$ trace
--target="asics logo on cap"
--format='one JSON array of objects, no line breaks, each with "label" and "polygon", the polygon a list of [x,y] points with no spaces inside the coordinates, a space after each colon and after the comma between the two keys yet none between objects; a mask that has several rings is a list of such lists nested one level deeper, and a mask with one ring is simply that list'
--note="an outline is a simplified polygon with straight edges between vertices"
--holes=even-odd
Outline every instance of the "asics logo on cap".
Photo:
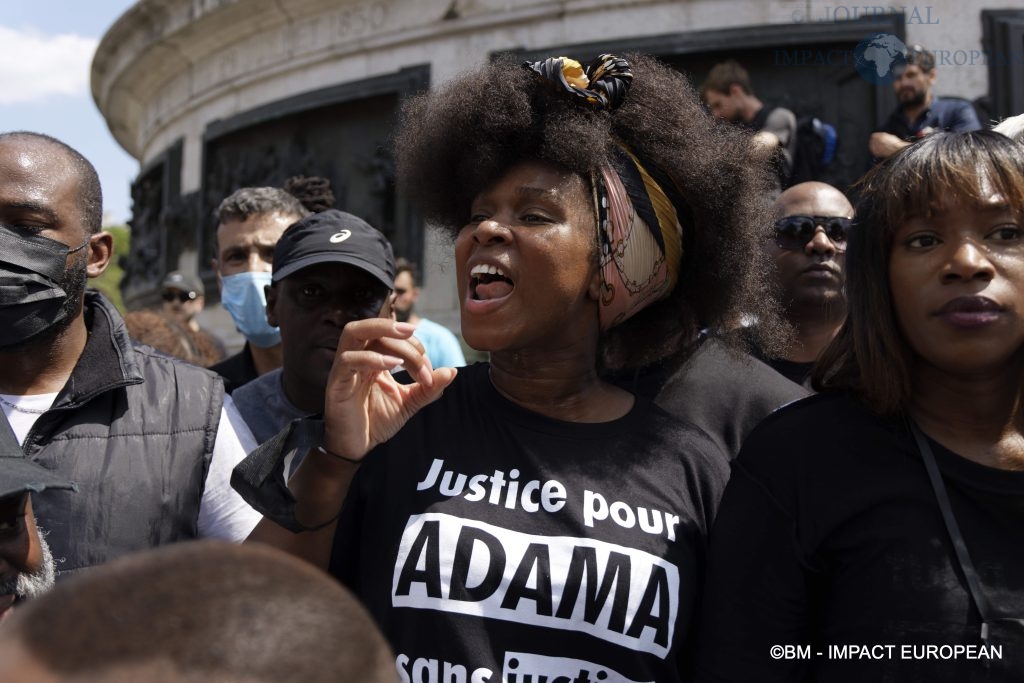
[{"label": "asics logo on cap", "polygon": [[346,229],[332,235],[329,241],[332,243],[340,243],[348,239],[352,235],[351,231]]}]

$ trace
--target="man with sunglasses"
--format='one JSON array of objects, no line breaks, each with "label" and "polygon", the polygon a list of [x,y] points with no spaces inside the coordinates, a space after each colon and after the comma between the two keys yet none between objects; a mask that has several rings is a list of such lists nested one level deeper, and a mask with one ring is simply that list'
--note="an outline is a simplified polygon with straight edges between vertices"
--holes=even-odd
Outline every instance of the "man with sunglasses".
[{"label": "man with sunglasses", "polygon": [[201,279],[181,271],[173,271],[166,276],[162,284],[163,312],[186,329],[191,335],[199,340],[199,348],[210,349],[214,355],[203,364],[208,365],[221,361],[226,357],[226,350],[220,339],[200,326],[196,318],[205,306],[204,289]]},{"label": "man with sunglasses", "polygon": [[848,233],[852,225],[853,208],[850,202],[838,189],[820,182],[809,182],[796,185],[781,194],[774,204],[777,218],[773,231],[765,243],[765,249],[775,265],[774,277],[783,309],[796,334],[780,358],[761,358],[785,377],[799,384],[807,380],[816,359],[837,333],[846,317],[845,278],[845,253]]}]

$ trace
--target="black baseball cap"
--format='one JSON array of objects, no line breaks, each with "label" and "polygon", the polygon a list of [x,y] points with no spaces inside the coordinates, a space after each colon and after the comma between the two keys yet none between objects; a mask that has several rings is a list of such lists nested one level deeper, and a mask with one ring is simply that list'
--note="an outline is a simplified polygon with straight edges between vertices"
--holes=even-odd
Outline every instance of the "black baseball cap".
[{"label": "black baseball cap", "polygon": [[204,296],[204,288],[201,280],[197,277],[181,271],[171,271],[164,279],[162,283],[162,288],[167,289],[175,289],[186,292],[193,292],[200,296]]},{"label": "black baseball cap", "polygon": [[75,484],[27,458],[21,448],[6,418],[0,413],[0,499],[25,492],[37,492],[47,489],[65,489],[78,490]]},{"label": "black baseball cap", "polygon": [[393,289],[395,272],[393,250],[387,238],[380,232],[358,217],[335,209],[331,209],[304,217],[289,227],[277,242],[274,252],[272,281],[277,282],[299,270],[319,263],[341,263],[351,265],[368,273],[386,286],[388,290]]}]

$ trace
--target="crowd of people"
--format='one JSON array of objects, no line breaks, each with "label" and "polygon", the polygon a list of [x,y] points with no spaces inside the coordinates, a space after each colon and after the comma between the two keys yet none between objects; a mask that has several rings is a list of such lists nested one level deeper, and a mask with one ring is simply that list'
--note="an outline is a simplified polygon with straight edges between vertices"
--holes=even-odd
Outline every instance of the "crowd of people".
[{"label": "crowd of people", "polygon": [[193,273],[173,271],[161,282],[162,309],[121,314],[87,285],[112,259],[96,171],[78,152],[52,137],[22,131],[0,136],[0,388],[0,680],[553,682],[558,681],[1015,681],[1024,669],[1024,148],[1024,114],[986,131],[959,101],[934,96],[934,59],[917,45],[894,88],[901,105],[867,143],[877,163],[849,189],[794,178],[795,115],[758,99],[742,66],[731,61],[713,68],[699,91],[680,73],[649,57],[602,55],[586,66],[563,56],[523,64],[499,58],[405,102],[394,143],[400,185],[453,251],[463,343],[488,361],[466,365],[459,337],[417,313],[417,272],[373,225],[339,209],[325,179],[296,177],[282,187],[239,187],[217,207],[214,271],[221,302],[246,342],[233,356],[196,320],[205,303],[203,282]]}]

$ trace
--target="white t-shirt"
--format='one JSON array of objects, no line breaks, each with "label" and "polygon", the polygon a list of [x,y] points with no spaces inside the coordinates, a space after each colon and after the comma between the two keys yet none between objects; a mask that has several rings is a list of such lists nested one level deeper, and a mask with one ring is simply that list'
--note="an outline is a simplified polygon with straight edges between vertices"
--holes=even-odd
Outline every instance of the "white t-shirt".
[{"label": "white t-shirt", "polygon": [[[229,395],[225,395],[211,459],[200,504],[198,519],[198,532],[200,537],[240,542],[245,539],[263,516],[249,506],[230,486],[230,476],[235,465],[257,446],[254,437],[237,410]],[[57,396],[57,392],[24,396],[0,394],[2,408],[20,444],[22,444],[40,414],[49,408]],[[19,409],[9,406],[15,404]]]}]

